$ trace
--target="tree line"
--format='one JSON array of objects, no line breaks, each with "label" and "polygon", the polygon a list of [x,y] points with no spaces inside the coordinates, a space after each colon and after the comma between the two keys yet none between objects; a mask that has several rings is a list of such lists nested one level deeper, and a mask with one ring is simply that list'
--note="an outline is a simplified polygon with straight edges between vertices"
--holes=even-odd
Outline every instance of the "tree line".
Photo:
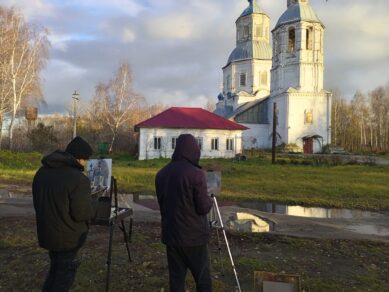
[{"label": "tree line", "polygon": [[[0,149],[4,148],[17,151],[26,151],[35,150],[45,152],[58,148],[63,148],[72,139],[72,109],[68,109],[68,114],[55,114],[43,116],[39,116],[33,127],[24,118],[26,109],[32,106],[37,107],[45,103],[42,92],[40,74],[48,61],[50,45],[48,38],[49,32],[44,28],[26,21],[20,11],[13,7],[9,8],[0,6]],[[97,147],[99,143],[106,142],[109,146],[109,152],[134,152],[136,148],[136,133],[134,133],[134,125],[144,119],[152,116],[166,108],[163,104],[158,104],[149,106],[142,95],[134,91],[131,68],[128,62],[124,61],[119,64],[118,70],[112,78],[106,82],[101,82],[95,86],[95,96],[79,105],[79,113],[77,117],[77,134],[83,136],[93,145]]]},{"label": "tree line", "polygon": [[[148,105],[145,98],[140,94],[134,91],[131,68],[128,62],[124,61],[119,64],[117,70],[111,79],[106,82],[101,82],[96,85],[94,96],[78,105],[78,113],[76,122],[77,135],[81,136],[87,140],[95,149],[97,154],[99,145],[106,144],[108,153],[128,153],[135,154],[137,151],[137,138],[138,134],[134,130],[134,126],[138,123],[157,114],[167,108],[162,104]],[[35,122],[35,126],[31,128],[27,126],[27,121],[23,119],[16,128],[17,142],[14,146],[14,150],[24,151],[31,150],[46,152],[56,149],[64,149],[67,143],[72,139],[73,131],[73,108],[69,106],[67,114],[55,114],[40,116]]]},{"label": "tree line", "polygon": [[389,151],[389,86],[380,86],[365,94],[360,91],[356,92],[351,101],[347,101],[338,90],[333,90],[332,111],[332,144],[343,148],[351,152],[375,152],[377,153]]}]

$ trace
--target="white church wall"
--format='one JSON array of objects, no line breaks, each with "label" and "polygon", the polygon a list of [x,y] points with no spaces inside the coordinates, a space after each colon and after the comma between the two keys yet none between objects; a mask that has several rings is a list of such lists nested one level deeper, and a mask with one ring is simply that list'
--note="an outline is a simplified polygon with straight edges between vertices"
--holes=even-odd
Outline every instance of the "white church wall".
[{"label": "white church wall", "polygon": [[[253,84],[252,91],[254,92],[260,90],[261,93],[259,97],[257,94],[257,98],[265,97],[265,96],[269,95],[270,91],[270,87],[271,79],[270,70],[272,65],[272,61],[270,60],[255,60],[253,63],[253,75],[252,73],[253,79]],[[266,83],[261,82],[263,77],[264,72],[266,75]]]},{"label": "white church wall", "polygon": [[271,148],[271,138],[270,125],[268,124],[246,124],[242,123],[242,125],[243,125],[249,128],[249,129],[243,132],[243,148],[246,149],[267,149]]},{"label": "white church wall", "polygon": [[272,135],[273,129],[273,118],[274,102],[278,103],[277,104],[277,114],[278,118],[277,129],[277,145],[279,145],[283,143],[288,143],[288,127],[287,123],[288,121],[286,117],[288,116],[288,108],[286,94],[283,94],[276,97],[274,97],[269,100],[268,111],[270,125],[269,130],[269,135]]},{"label": "white church wall", "polygon": [[[289,111],[289,139],[288,143],[295,143],[301,147],[303,146],[303,142],[302,138],[308,136],[319,135],[323,137],[323,144],[321,146],[322,140],[314,141],[314,152],[320,152],[322,146],[328,144],[330,140],[330,123],[329,119],[330,117],[327,112],[327,108],[331,108],[326,94],[319,94],[315,95],[301,94],[289,97],[289,108],[294,110]],[[308,111],[312,113],[312,123],[307,122],[305,117]]]},{"label": "white church wall", "polygon": [[[139,160],[143,160],[161,158],[171,158],[174,151],[172,147],[172,138],[178,138],[179,135],[188,133],[193,135],[196,138],[200,138],[202,142],[201,158],[233,158],[236,153],[241,153],[242,149],[242,131],[234,130],[235,131],[227,130],[201,129],[173,129],[151,128],[141,128],[139,138]],[[161,142],[160,149],[154,149],[154,137],[161,137]],[[218,150],[212,150],[212,139],[218,138]],[[227,150],[227,139],[233,139],[233,149]]]},{"label": "white church wall", "polygon": [[[253,84],[252,82],[253,78],[252,69],[252,65],[251,61],[240,61],[235,63],[235,88],[235,92],[245,91],[251,93]],[[242,74],[246,74],[246,82],[245,86],[241,86],[240,81],[240,75]]]}]

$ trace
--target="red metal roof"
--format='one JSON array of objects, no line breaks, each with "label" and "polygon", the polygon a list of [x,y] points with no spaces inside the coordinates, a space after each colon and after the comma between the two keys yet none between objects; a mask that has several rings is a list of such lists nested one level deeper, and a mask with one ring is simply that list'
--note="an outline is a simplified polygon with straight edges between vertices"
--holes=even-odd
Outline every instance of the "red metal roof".
[{"label": "red metal roof", "polygon": [[136,131],[140,128],[178,128],[201,129],[245,130],[249,128],[219,116],[201,108],[177,107],[172,107],[157,115],[140,123],[135,126]]}]

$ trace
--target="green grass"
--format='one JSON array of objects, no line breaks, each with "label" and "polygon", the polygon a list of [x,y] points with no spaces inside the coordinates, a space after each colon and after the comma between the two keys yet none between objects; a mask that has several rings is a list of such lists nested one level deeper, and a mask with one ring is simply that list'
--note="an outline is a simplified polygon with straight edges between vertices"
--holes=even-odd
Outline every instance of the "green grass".
[{"label": "green grass", "polygon": [[[327,165],[281,164],[271,164],[269,155],[263,155],[258,158],[251,158],[246,161],[236,162],[225,159],[202,160],[201,164],[206,169],[222,170],[222,190],[221,199],[233,201],[257,201],[317,206],[379,210],[389,210],[389,166],[349,165],[343,165],[331,166]],[[155,194],[154,181],[156,173],[170,160],[164,159],[145,161],[139,161],[129,156],[114,157],[113,174],[117,179],[120,191],[131,193],[146,194]],[[41,156],[37,153],[22,153],[0,152],[0,180],[15,183],[30,183],[36,170],[39,166]]]}]

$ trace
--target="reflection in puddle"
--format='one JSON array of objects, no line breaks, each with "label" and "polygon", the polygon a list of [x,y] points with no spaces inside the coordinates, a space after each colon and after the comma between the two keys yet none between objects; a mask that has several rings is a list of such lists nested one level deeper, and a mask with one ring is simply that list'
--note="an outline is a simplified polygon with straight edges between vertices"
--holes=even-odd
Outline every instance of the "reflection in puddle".
[{"label": "reflection in puddle", "polygon": [[257,216],[247,213],[242,212],[238,212],[230,217],[226,223],[226,227],[231,230],[243,232],[252,232],[256,233],[263,232],[268,232],[274,229],[273,224],[266,221]]},{"label": "reflection in puddle", "polygon": [[389,236],[389,229],[387,228],[375,225],[371,225],[360,224],[356,225],[352,225],[347,227],[347,229],[353,232],[359,233],[361,234],[372,235],[385,236]]},{"label": "reflection in puddle", "polygon": [[0,199],[21,199],[32,198],[31,194],[24,193],[20,192],[15,192],[7,190],[1,189],[0,190]]},{"label": "reflection in puddle", "polygon": [[343,209],[331,209],[315,207],[291,206],[278,204],[268,203],[246,202],[242,202],[237,204],[242,207],[253,209],[264,212],[282,214],[292,216],[297,216],[315,218],[340,218],[349,219],[368,218],[372,218],[381,217],[385,215],[379,213],[359,210]]}]

